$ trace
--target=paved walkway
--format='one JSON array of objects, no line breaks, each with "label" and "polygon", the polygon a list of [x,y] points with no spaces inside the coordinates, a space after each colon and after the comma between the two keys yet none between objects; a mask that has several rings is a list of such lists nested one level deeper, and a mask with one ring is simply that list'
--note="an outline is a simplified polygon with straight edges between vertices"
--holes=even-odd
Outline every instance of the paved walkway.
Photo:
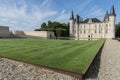
[{"label": "paved walkway", "polygon": [[94,62],[93,63],[93,64],[88,71],[84,78],[86,80],[120,80],[120,42],[116,40],[115,40],[110,39],[106,40],[106,42],[101,53],[99,53]]}]

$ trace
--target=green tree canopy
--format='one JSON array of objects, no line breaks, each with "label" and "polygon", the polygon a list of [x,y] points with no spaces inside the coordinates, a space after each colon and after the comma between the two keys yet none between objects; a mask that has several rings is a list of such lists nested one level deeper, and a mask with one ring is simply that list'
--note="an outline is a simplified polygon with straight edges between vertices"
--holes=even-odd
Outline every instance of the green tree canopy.
[{"label": "green tree canopy", "polygon": [[47,26],[45,22],[41,25],[40,31],[41,30],[46,31],[47,30]]},{"label": "green tree canopy", "polygon": [[120,37],[120,23],[118,23],[117,25],[116,23],[115,31],[115,35],[116,37]]},{"label": "green tree canopy", "polygon": [[35,31],[54,31],[56,37],[65,37],[69,36],[69,24],[57,22],[56,21],[54,22],[48,21],[47,25],[46,23],[42,23],[41,27],[39,28],[41,29],[35,29]]}]

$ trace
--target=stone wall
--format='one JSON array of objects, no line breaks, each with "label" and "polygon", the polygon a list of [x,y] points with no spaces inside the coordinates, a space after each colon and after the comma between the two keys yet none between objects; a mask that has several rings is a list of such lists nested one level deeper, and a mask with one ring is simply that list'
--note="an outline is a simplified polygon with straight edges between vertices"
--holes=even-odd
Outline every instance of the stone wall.
[{"label": "stone wall", "polygon": [[52,37],[50,38],[55,37],[54,34],[54,32],[50,31],[12,31],[12,34],[10,34],[15,36],[22,37],[31,37],[29,36],[33,37],[37,37],[48,38]]},{"label": "stone wall", "polygon": [[55,72],[51,70],[48,70],[44,68],[36,66],[31,65],[31,64],[20,62],[5,58],[0,58],[0,80],[82,80],[71,76],[60,73]]},{"label": "stone wall", "polygon": [[0,37],[10,37],[9,28],[9,27],[0,26]]}]

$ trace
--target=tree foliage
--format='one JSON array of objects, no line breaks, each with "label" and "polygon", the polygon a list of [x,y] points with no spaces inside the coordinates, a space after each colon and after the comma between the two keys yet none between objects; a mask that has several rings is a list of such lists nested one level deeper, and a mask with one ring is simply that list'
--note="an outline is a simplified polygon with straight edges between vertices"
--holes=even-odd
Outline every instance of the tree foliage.
[{"label": "tree foliage", "polygon": [[116,37],[120,37],[120,23],[118,23],[117,25],[116,23],[115,31],[115,35]]},{"label": "tree foliage", "polygon": [[54,31],[56,37],[68,37],[69,35],[69,24],[62,23],[56,22],[54,22],[48,21],[47,25],[46,23],[43,23],[39,29],[35,29],[35,31]]}]

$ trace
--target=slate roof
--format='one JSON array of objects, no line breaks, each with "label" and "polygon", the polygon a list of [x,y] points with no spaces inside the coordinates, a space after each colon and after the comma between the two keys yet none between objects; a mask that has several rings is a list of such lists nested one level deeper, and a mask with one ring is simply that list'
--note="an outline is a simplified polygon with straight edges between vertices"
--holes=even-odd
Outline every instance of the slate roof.
[{"label": "slate roof", "polygon": [[102,22],[98,19],[96,18],[88,18],[86,19],[82,22],[87,23],[88,23],[90,19],[92,20],[92,23],[98,23]]},{"label": "slate roof", "polygon": [[74,15],[73,10],[71,13],[70,20],[74,20]]},{"label": "slate roof", "polygon": [[104,20],[102,21],[107,21],[105,20],[110,18],[109,17],[108,11],[107,11],[104,17]]},{"label": "slate roof", "polygon": [[110,11],[110,15],[116,16],[115,9],[114,10],[114,5],[113,5]]}]

